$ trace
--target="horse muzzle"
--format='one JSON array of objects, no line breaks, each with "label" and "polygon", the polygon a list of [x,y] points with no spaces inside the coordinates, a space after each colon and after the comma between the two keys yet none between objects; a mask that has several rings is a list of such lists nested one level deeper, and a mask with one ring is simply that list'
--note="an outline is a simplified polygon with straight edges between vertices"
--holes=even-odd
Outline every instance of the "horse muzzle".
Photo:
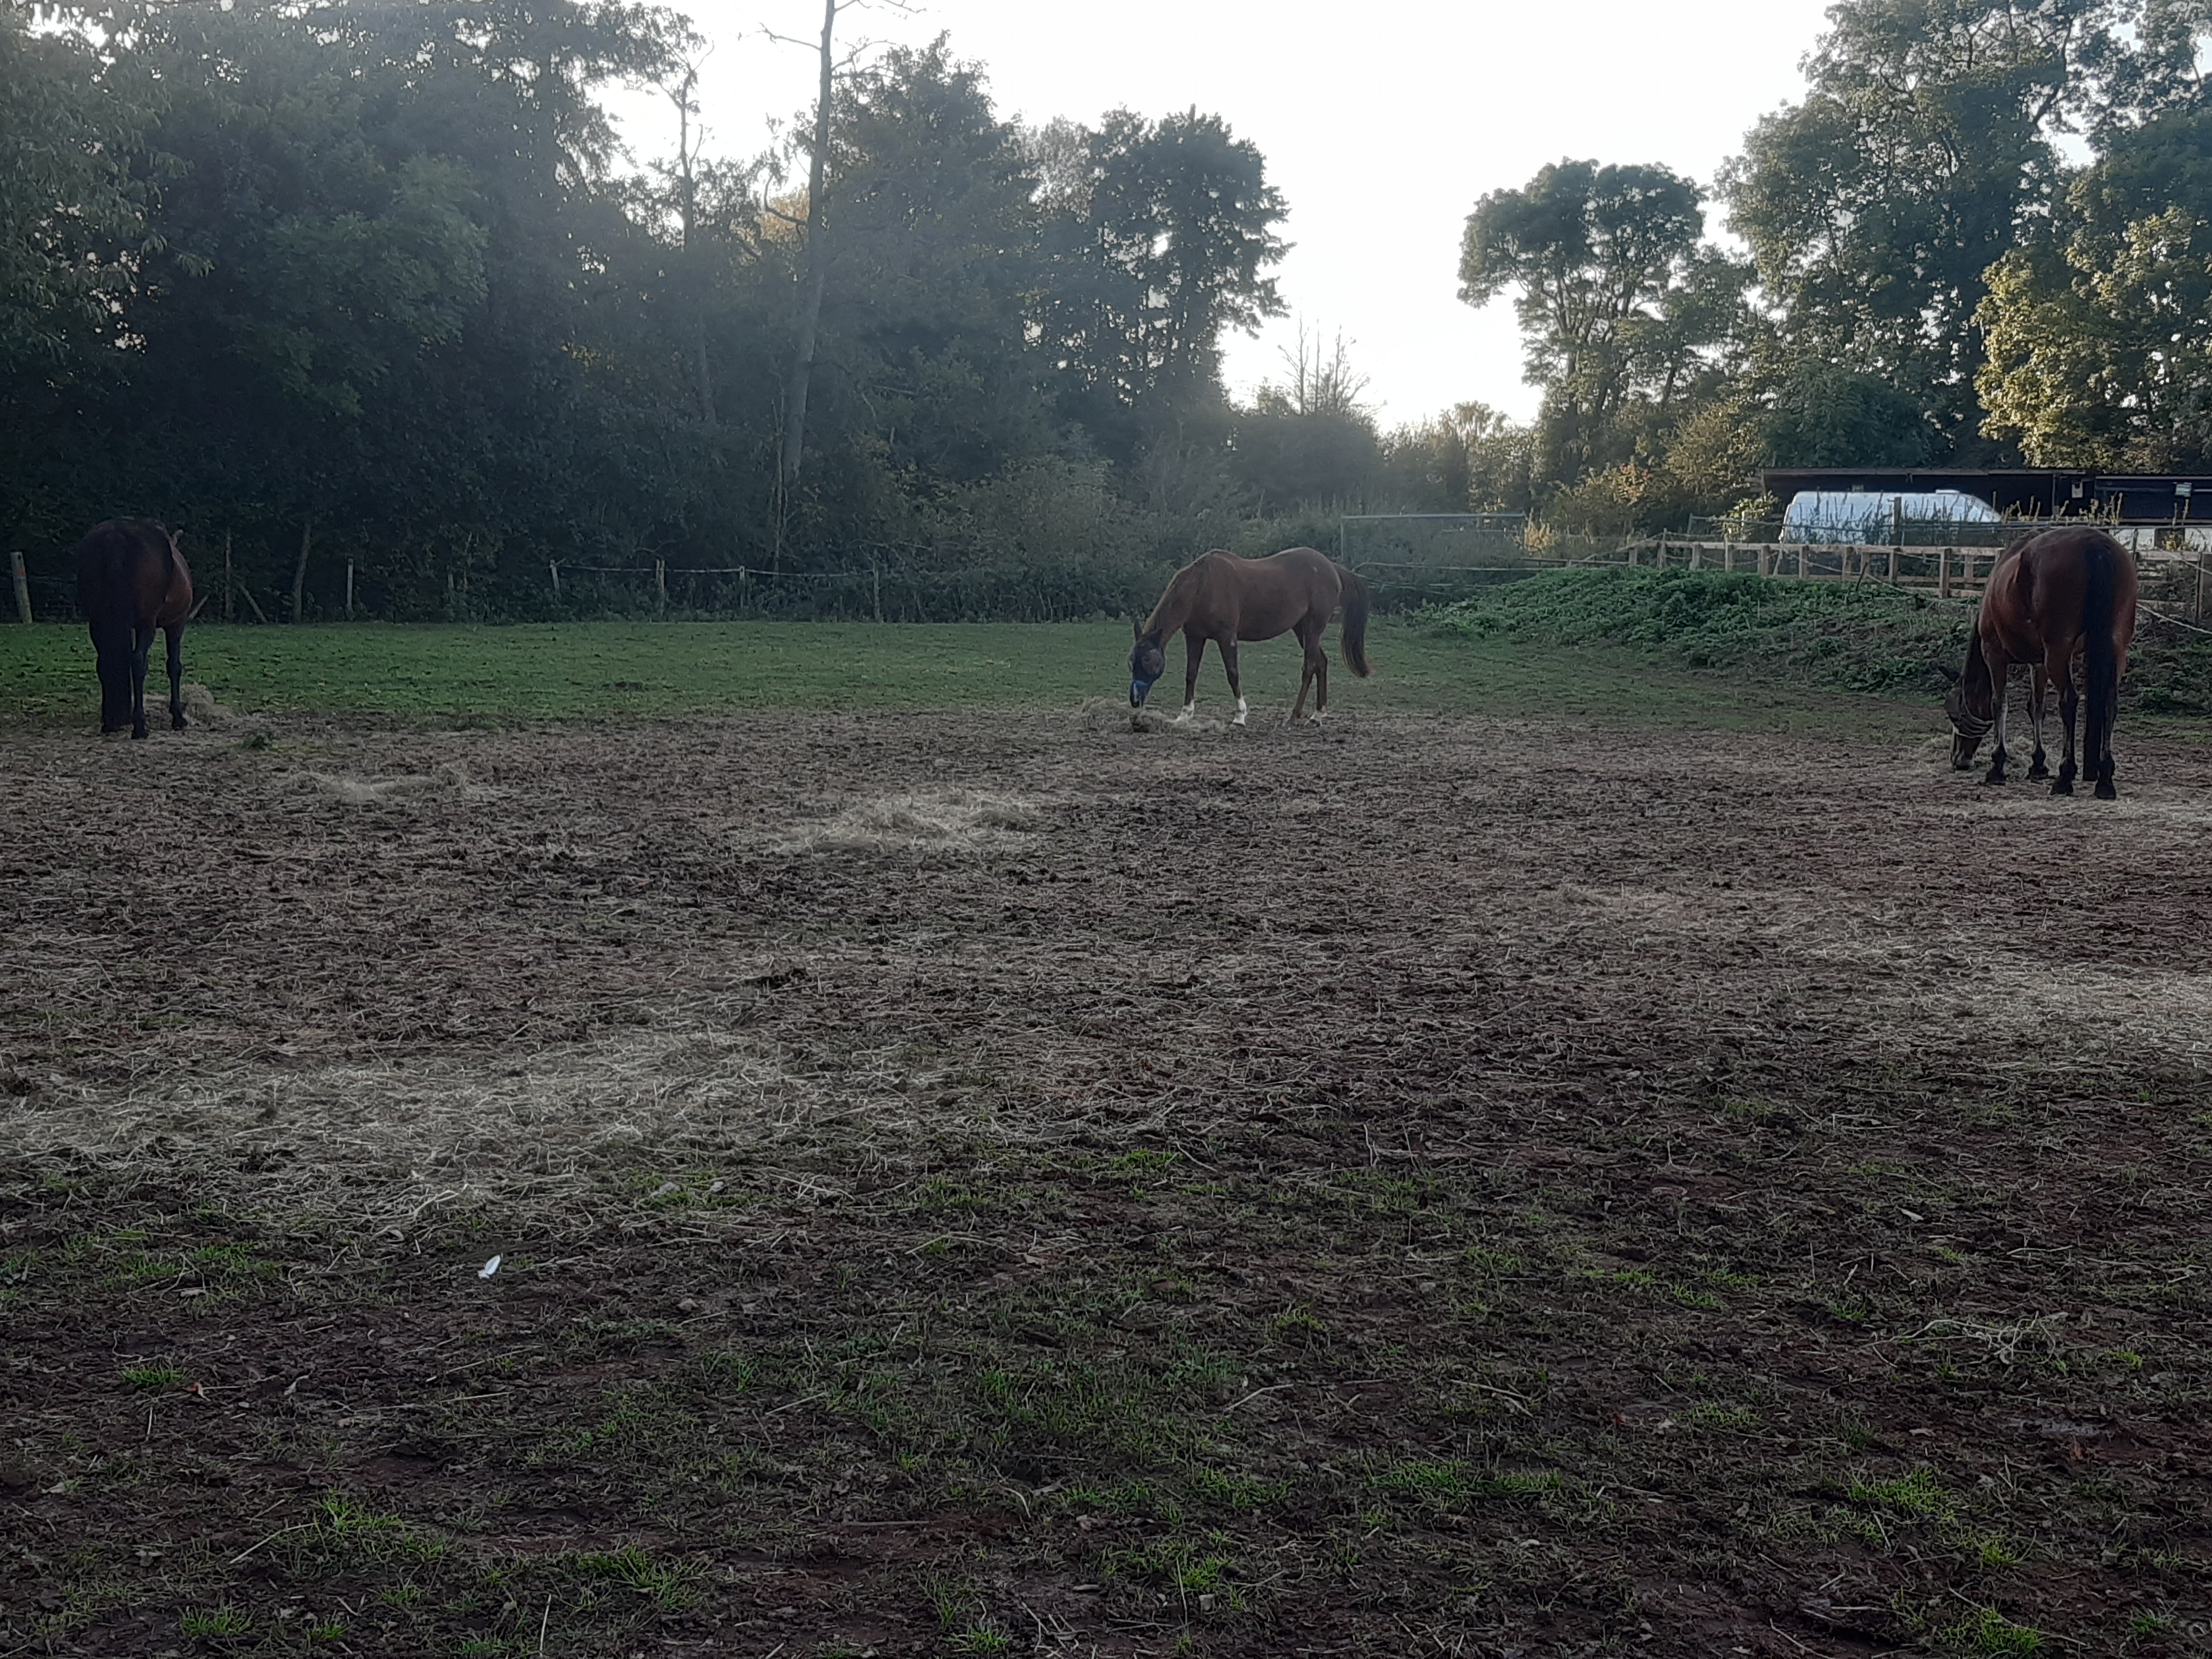
[{"label": "horse muzzle", "polygon": [[1133,708],[1141,708],[1145,702],[1152,682],[1139,679],[1133,679],[1130,689],[1130,704]]}]

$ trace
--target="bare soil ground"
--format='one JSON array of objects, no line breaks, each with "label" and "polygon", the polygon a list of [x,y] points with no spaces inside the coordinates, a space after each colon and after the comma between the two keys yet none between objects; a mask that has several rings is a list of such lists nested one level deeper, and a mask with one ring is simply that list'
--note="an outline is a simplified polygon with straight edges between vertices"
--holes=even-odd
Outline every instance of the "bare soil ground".
[{"label": "bare soil ground", "polygon": [[1078,714],[787,715],[620,728],[367,733],[298,721],[258,748],[218,726],[134,745],[28,726],[0,736],[0,1650],[30,1653],[1587,1655],[2196,1654],[2212,1649],[2212,1325],[2205,1214],[2212,1160],[2212,806],[2203,747],[2124,738],[2116,806],[1951,775],[1940,745],[1443,720],[1141,734],[1103,707]]}]

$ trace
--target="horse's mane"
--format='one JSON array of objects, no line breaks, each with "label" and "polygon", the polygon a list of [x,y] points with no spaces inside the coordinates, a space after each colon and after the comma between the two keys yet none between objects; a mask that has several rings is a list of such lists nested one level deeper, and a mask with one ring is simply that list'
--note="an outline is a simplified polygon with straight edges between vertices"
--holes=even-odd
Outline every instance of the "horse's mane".
[{"label": "horse's mane", "polygon": [[[1180,627],[1190,607],[1190,591],[1196,583],[1200,568],[1216,556],[1236,557],[1226,550],[1212,549],[1176,571],[1145,623],[1142,636],[1164,640]],[[1165,626],[1173,618],[1174,627]]]}]

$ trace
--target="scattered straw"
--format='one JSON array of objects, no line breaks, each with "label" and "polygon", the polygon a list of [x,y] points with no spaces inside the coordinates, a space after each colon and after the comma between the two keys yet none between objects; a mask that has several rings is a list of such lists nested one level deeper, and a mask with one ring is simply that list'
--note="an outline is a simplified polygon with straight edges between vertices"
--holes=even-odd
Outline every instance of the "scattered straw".
[{"label": "scattered straw", "polygon": [[1086,699],[1079,710],[1079,720],[1084,729],[1091,731],[1125,730],[1142,733],[1189,737],[1218,734],[1230,728],[1224,720],[1205,715],[1194,715],[1188,721],[1150,706],[1132,710],[1125,703],[1105,698]]},{"label": "scattered straw", "polygon": [[896,793],[858,803],[775,844],[769,850],[785,854],[909,851],[968,855],[1020,846],[1023,832],[1034,828],[1041,814],[1041,803],[1021,797],[963,789]]},{"label": "scattered straw", "polygon": [[466,769],[455,762],[440,764],[431,774],[407,774],[379,778],[364,778],[350,774],[327,774],[308,770],[294,775],[292,781],[295,789],[315,792],[351,806],[378,805],[411,797],[445,793],[473,793]]},{"label": "scattered straw", "polygon": [[220,704],[211,691],[203,684],[188,682],[181,686],[181,700],[188,722],[194,726],[221,729],[234,726],[243,718],[236,712]]}]

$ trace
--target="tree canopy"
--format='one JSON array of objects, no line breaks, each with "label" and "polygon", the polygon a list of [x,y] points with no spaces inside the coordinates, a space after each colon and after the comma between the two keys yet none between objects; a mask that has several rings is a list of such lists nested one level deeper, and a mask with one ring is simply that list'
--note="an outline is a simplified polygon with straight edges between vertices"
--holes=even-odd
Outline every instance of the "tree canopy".
[{"label": "tree canopy", "polygon": [[[1034,134],[1000,116],[981,69],[935,44],[865,54],[835,75],[823,170],[830,215],[813,406],[795,479],[779,466],[811,218],[806,191],[783,185],[803,147],[750,158],[707,155],[695,143],[696,37],[673,10],[610,0],[174,0],[45,7],[46,28],[0,9],[0,427],[20,464],[0,477],[0,528],[31,549],[63,547],[93,519],[134,512],[184,523],[191,545],[228,544],[246,590],[269,602],[300,572],[307,611],[329,611],[341,555],[357,562],[362,599],[384,615],[516,614],[550,597],[550,563],[574,572],[563,592],[586,603],[593,568],[667,562],[761,571],[754,599],[805,609],[854,568],[899,568],[951,605],[1013,569],[1145,563],[1183,552],[1194,526],[1147,504],[1163,470],[1225,482],[1234,419],[1218,373],[1222,336],[1281,311],[1272,278],[1285,208],[1256,149],[1200,111],[1056,127],[1065,164],[1047,176]],[[603,94],[615,84],[660,87],[684,133],[672,155],[638,169],[622,152]],[[1068,609],[1101,602],[1095,581],[1066,590]]]}]

